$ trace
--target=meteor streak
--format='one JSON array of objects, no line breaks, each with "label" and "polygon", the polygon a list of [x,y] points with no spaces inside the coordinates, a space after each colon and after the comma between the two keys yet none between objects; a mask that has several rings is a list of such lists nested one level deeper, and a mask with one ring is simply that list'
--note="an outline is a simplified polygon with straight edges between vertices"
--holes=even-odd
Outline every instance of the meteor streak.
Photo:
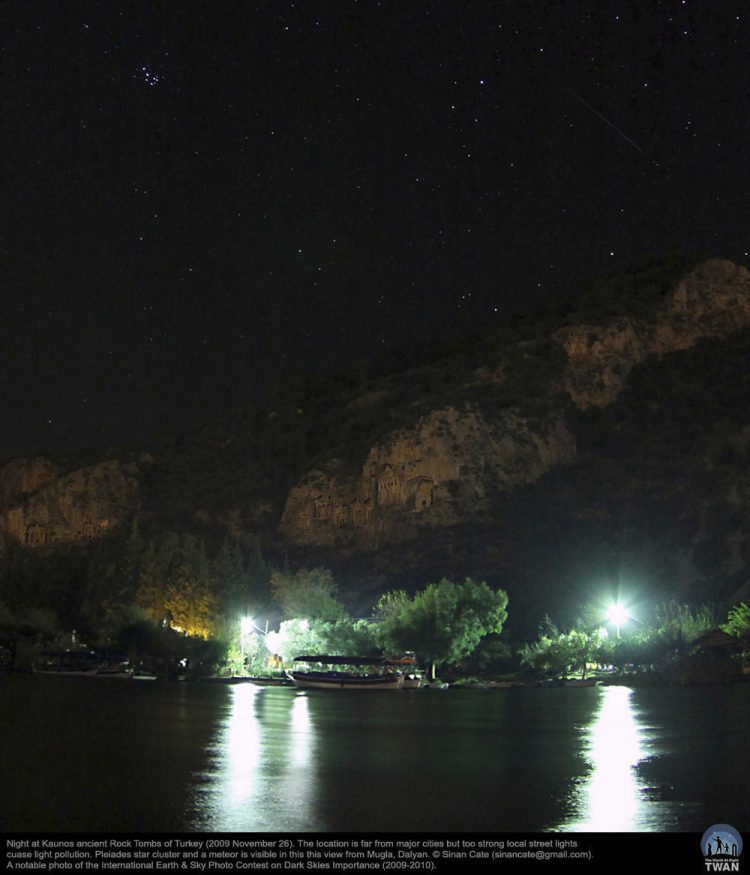
[{"label": "meteor streak", "polygon": [[626,141],[632,146],[641,154],[645,156],[646,154],[643,149],[601,113],[597,111],[594,107],[579,94],[568,87],[567,90],[575,97],[579,100],[595,115],[621,136]]}]

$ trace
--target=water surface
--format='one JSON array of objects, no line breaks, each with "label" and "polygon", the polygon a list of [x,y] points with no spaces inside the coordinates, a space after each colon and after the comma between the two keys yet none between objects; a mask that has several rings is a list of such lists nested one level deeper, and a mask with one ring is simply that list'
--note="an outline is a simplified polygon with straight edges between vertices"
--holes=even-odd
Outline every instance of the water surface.
[{"label": "water surface", "polygon": [[750,752],[746,741],[750,717],[750,685],[632,690],[624,688],[332,692],[238,686],[162,684],[0,675],[0,828],[6,831],[463,831],[467,832],[618,831],[702,831],[714,822],[729,822],[741,831],[750,829]]}]

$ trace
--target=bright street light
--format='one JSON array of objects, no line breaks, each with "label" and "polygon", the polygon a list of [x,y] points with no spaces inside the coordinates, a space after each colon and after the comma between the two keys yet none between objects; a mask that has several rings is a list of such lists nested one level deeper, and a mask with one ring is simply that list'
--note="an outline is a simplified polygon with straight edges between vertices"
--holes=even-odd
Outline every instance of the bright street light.
[{"label": "bright street light", "polygon": [[268,621],[266,621],[265,629],[262,628],[255,623],[254,618],[245,616],[241,618],[241,633],[243,636],[249,634],[254,629],[266,636],[268,633]]},{"label": "bright street light", "polygon": [[631,616],[628,610],[622,605],[618,603],[612,603],[607,610],[607,617],[608,621],[615,625],[617,637],[619,637],[620,628]]},{"label": "bright street light", "polygon": [[245,616],[240,619],[240,650],[242,669],[244,673],[245,667],[245,638],[256,629],[259,632],[266,638],[268,634],[268,621],[266,621],[266,626],[265,630],[256,624],[252,617]]}]

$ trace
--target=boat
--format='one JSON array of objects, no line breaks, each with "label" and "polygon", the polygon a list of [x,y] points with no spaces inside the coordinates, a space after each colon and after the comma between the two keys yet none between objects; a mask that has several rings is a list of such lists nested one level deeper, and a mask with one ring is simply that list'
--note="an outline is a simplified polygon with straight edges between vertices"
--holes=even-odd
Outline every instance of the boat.
[{"label": "boat", "polygon": [[424,679],[422,675],[414,674],[404,675],[402,687],[404,689],[418,689],[422,687]]},{"label": "boat", "polygon": [[445,690],[449,689],[449,683],[438,680],[435,680],[425,684],[423,688],[431,690]]},{"label": "boat", "polygon": [[[372,690],[397,690],[403,688],[404,676],[400,671],[394,671],[392,661],[382,657],[367,657],[316,655],[306,655],[295,657],[292,668],[287,674],[298,689]],[[316,668],[301,668],[310,665]]]},{"label": "boat", "polygon": [[125,665],[120,666],[108,666],[97,669],[96,677],[102,679],[112,679],[131,680],[134,675],[134,669],[129,668]]},{"label": "boat", "polygon": [[92,651],[47,651],[41,655],[41,660],[32,666],[34,674],[74,677],[86,677],[100,679],[132,680],[137,673],[127,660],[116,660],[104,658],[99,654]]},{"label": "boat", "polygon": [[33,673],[43,675],[49,675],[71,677],[97,677],[100,669],[105,668],[101,658],[92,652],[81,650],[65,650],[63,651],[46,651],[40,655],[40,659],[33,666]]},{"label": "boat", "polygon": [[292,680],[285,675],[261,676],[232,675],[230,676],[205,676],[198,679],[199,682],[226,685],[236,685],[249,683],[258,686],[293,686]]},{"label": "boat", "polygon": [[601,685],[601,681],[596,678],[579,679],[572,678],[564,680],[564,687],[592,687]]},{"label": "boat", "polygon": [[32,668],[34,674],[73,677],[83,677],[114,680],[131,680],[134,676],[134,670],[126,667],[89,667],[85,665],[76,666],[72,665],[46,665]]},{"label": "boat", "polygon": [[257,686],[272,686],[276,687],[283,686],[293,686],[293,680],[285,676],[270,676],[266,677],[260,676],[250,676],[242,679],[245,681],[251,683]]},{"label": "boat", "polygon": [[97,677],[99,669],[82,667],[49,666],[35,667],[33,669],[33,674],[73,677]]},{"label": "boat", "polygon": [[421,672],[416,670],[416,658],[413,652],[411,652],[402,657],[394,658],[388,658],[386,662],[392,669],[405,673],[401,689],[417,689],[421,688],[424,682],[424,677]]},{"label": "boat", "polygon": [[202,683],[224,685],[234,685],[249,682],[251,678],[244,676],[231,675],[223,676],[214,675],[210,676],[204,676],[197,678],[197,682]]}]

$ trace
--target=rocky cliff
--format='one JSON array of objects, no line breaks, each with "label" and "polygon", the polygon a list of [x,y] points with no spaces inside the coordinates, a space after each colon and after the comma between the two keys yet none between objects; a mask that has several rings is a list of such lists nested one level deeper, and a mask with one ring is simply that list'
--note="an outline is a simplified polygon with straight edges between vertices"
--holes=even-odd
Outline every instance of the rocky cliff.
[{"label": "rocky cliff", "polygon": [[273,413],[261,408],[156,451],[139,468],[114,459],[64,474],[56,461],[40,458],[16,460],[0,467],[0,537],[34,548],[61,543],[81,543],[112,531],[140,507],[156,528],[176,531],[193,526],[273,539],[280,545],[369,551],[469,523],[492,523],[514,493],[577,461],[582,444],[575,418],[611,408],[632,382],[634,370],[705,342],[737,336],[750,325],[750,272],[732,263],[714,258],[671,279],[630,313],[628,296],[629,273],[617,288],[623,290],[622,306],[576,311],[534,326],[527,318],[523,337],[507,332],[434,360],[352,386],[344,379],[331,383],[319,394],[274,400]]},{"label": "rocky cliff", "polygon": [[25,459],[17,459],[0,466],[0,510],[7,508],[23,496],[33,493],[55,480],[58,475],[58,466],[52,460],[42,457],[36,457]]},{"label": "rocky cliff", "polygon": [[491,424],[476,406],[467,405],[461,410],[448,406],[420,418],[413,428],[397,430],[386,440],[372,447],[360,469],[350,473],[339,459],[309,473],[289,492],[280,526],[283,535],[294,543],[374,548],[385,542],[392,542],[414,537],[420,530],[444,527],[463,521],[488,517],[492,496],[518,484],[532,482],[555,465],[569,463],[575,459],[575,442],[559,417],[545,422],[529,420],[513,409],[505,412]]},{"label": "rocky cliff", "polygon": [[[410,428],[398,430],[371,448],[360,469],[352,471],[336,458],[306,474],[288,494],[279,531],[296,545],[347,546],[368,549],[412,538],[420,532],[487,518],[493,499],[534,481],[555,466],[573,463],[576,456],[576,443],[565,423],[565,403],[554,393],[562,388],[577,408],[604,407],[615,401],[634,367],[651,357],[691,348],[700,340],[722,338],[750,325],[750,272],[729,262],[715,259],[695,267],[658,302],[650,319],[616,318],[603,325],[575,325],[556,330],[546,342],[562,346],[566,360],[561,374],[553,375],[540,394],[553,412],[546,416],[529,416],[524,405],[506,408],[498,415],[487,415],[475,404],[433,410]],[[484,365],[475,371],[478,383],[504,388],[515,379],[511,362],[529,358],[530,343],[524,341],[509,349],[501,364]]]},{"label": "rocky cliff", "polygon": [[582,599],[624,594],[646,604],[675,597],[691,603],[733,601],[750,580],[750,273],[728,262],[715,259],[689,268],[669,259],[597,281],[559,310],[527,314],[482,338],[461,338],[425,349],[408,349],[369,377],[307,375],[281,389],[265,404],[250,404],[179,439],[116,460],[107,455],[97,464],[42,458],[21,459],[0,465],[0,604],[54,606],[73,628],[123,590],[112,591],[127,563],[117,531],[136,514],[145,551],[195,535],[214,558],[228,533],[238,541],[246,563],[258,569],[288,561],[292,568],[321,565],[332,570],[352,612],[361,616],[390,588],[416,589],[441,577],[485,579],[510,593],[513,623],[531,633],[546,612],[562,623],[573,621]]},{"label": "rocky cliff", "polygon": [[604,326],[582,325],[567,327],[556,332],[553,337],[564,348],[568,361],[563,377],[564,387],[578,408],[603,407],[613,402],[625,384],[633,366],[653,356],[691,348],[701,339],[713,339],[725,337],[750,325],[750,272],[728,261],[713,259],[698,265],[672,290],[652,320],[640,320],[629,317],[619,318]]},{"label": "rocky cliff", "polygon": [[0,510],[0,531],[7,537],[30,548],[42,548],[65,543],[79,543],[108,534],[136,511],[139,497],[139,486],[134,467],[110,460],[59,476],[53,463],[43,459],[13,461],[0,470],[4,502]]}]

